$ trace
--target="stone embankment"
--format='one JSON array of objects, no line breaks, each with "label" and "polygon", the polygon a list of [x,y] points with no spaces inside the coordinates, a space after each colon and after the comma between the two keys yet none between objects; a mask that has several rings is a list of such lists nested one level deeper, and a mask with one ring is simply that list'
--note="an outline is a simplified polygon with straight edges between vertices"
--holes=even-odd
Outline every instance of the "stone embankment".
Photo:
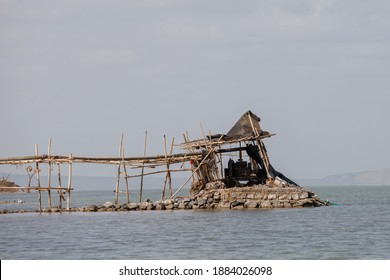
[{"label": "stone embankment", "polygon": [[[209,183],[204,190],[200,191],[196,196],[188,197],[179,197],[162,201],[152,201],[148,200],[140,203],[126,203],[117,205],[112,202],[108,202],[98,205],[90,205],[79,208],[72,208],[70,212],[94,212],[117,211],[166,210],[215,209],[262,209],[281,208],[314,207],[329,205],[329,204],[318,199],[316,195],[311,191],[302,187],[286,185],[276,187],[272,187],[265,185],[256,185],[249,187],[244,187],[226,188],[219,182]],[[44,209],[43,212],[60,212],[59,207],[52,207],[49,209]],[[10,211],[5,212],[10,214]]]},{"label": "stone embankment", "polygon": [[[180,197],[154,202],[149,200],[139,203],[132,203],[116,205],[112,202],[107,202],[100,205],[91,205],[71,210],[73,211],[98,212],[109,211],[128,211],[151,210],[174,210],[207,209],[261,209],[282,208],[305,207],[314,207],[323,206],[328,204],[318,199],[316,195],[311,191],[301,187],[291,186],[271,187],[264,185],[257,185],[249,187],[224,188],[220,184],[213,183],[207,185],[206,189],[199,192],[196,196],[188,197]],[[51,209],[55,211],[60,211],[57,209]]]}]

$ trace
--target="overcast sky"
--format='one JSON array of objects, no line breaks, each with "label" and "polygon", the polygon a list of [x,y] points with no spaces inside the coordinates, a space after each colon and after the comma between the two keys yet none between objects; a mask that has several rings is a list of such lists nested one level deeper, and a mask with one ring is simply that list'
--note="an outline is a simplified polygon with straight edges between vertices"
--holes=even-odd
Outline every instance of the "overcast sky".
[{"label": "overcast sky", "polygon": [[271,161],[275,168],[292,178],[314,178],[339,173],[390,168],[389,148],[390,144],[390,77],[390,0],[250,0],[230,1],[226,0],[108,1],[77,0],[57,1],[0,1],[0,157],[34,155],[34,143],[39,143],[40,153],[47,153],[48,138],[53,138],[53,154],[91,156],[117,156],[120,134],[125,134],[126,156],[137,156],[143,153],[144,132],[148,129],[148,154],[163,153],[163,134],[182,142],[182,132],[188,131],[190,138],[201,137],[200,124],[212,133],[226,133],[244,112],[251,110],[261,118],[262,128],[278,135],[265,141]]}]

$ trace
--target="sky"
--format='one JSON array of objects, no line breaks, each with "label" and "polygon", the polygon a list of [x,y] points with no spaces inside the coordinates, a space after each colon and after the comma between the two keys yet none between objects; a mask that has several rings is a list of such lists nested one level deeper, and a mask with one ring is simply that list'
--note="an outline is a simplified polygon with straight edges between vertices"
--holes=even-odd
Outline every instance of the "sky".
[{"label": "sky", "polygon": [[[106,1],[78,0],[56,1],[47,0],[23,1],[0,0],[0,157],[34,155],[34,145],[39,144],[39,153],[47,153],[48,138],[52,139],[52,154],[88,156],[118,156],[120,136],[123,132],[126,157],[143,155],[144,135],[148,130],[147,154],[163,154],[163,135],[180,143],[186,130],[191,138],[203,137],[201,127],[208,133],[226,133],[244,112],[250,110],[261,118],[261,128],[277,135],[264,141],[273,167],[292,178],[320,178],[330,174],[390,168],[389,146],[390,94],[390,2],[386,0],[248,0],[234,1],[226,0]],[[93,166],[79,172],[86,175],[103,175],[113,170]],[[9,168],[16,168],[1,166],[0,171]]]}]

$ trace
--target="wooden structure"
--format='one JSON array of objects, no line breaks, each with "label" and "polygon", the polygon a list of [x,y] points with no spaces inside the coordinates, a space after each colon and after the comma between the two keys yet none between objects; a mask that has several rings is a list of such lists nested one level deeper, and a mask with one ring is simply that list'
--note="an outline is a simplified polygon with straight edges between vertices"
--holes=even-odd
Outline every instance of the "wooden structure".
[{"label": "wooden structure", "polygon": [[[223,181],[227,187],[238,186],[244,183],[249,184],[254,183],[269,183],[276,180],[290,184],[296,184],[282,174],[276,171],[269,162],[268,155],[262,140],[273,135],[260,129],[259,123],[260,119],[249,110],[239,120],[227,134],[211,135],[205,135],[202,127],[203,138],[189,141],[188,136],[184,134],[184,142],[178,145],[184,152],[174,153],[174,137],[168,150],[166,138],[164,134],[164,155],[146,156],[147,140],[147,133],[145,132],[143,157],[126,157],[123,145],[123,135],[121,136],[118,157],[86,157],[69,155],[65,156],[53,155],[51,151],[52,142],[49,138],[48,153],[39,155],[37,144],[35,148],[35,156],[0,158],[0,165],[22,165],[31,164],[26,168],[29,178],[28,186],[20,188],[27,191],[34,190],[38,192],[38,209],[42,212],[42,192],[46,192],[48,201],[47,208],[52,207],[52,192],[56,192],[59,196],[59,208],[62,212],[62,201],[67,201],[66,211],[70,211],[71,207],[70,202],[72,187],[72,173],[73,163],[117,165],[117,172],[115,188],[116,198],[114,203],[119,204],[120,185],[121,177],[125,180],[126,203],[130,203],[129,180],[133,178],[140,178],[140,189],[139,202],[142,202],[143,184],[143,177],[155,174],[165,174],[164,182],[161,195],[161,200],[166,199],[166,188],[170,188],[168,198],[174,198],[192,179],[191,192],[195,194],[204,188],[208,182]],[[173,192],[171,175],[175,172],[189,172],[187,179]],[[40,167],[43,163],[48,165],[48,178],[47,185],[43,186]],[[61,173],[63,164],[68,167],[66,186],[62,186]],[[52,168],[57,167],[57,185],[52,182]],[[36,175],[37,186],[31,186],[31,178]],[[129,170],[140,170],[139,174],[129,175]],[[248,160],[244,161],[243,151],[247,153]],[[226,165],[226,155],[229,159]],[[185,167],[188,162],[190,167]]]}]

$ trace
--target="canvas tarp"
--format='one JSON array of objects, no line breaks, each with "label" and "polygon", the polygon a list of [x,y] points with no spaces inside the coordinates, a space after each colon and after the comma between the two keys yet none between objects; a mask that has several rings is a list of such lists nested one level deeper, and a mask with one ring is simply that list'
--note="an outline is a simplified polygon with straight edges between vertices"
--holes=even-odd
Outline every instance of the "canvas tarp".
[{"label": "canvas tarp", "polygon": [[247,112],[243,114],[239,120],[236,123],[223,138],[225,140],[232,140],[255,136],[255,131],[260,134],[260,136],[270,135],[269,134],[269,133],[261,130],[259,122],[260,122],[260,118],[256,115],[250,111],[247,111]]}]

